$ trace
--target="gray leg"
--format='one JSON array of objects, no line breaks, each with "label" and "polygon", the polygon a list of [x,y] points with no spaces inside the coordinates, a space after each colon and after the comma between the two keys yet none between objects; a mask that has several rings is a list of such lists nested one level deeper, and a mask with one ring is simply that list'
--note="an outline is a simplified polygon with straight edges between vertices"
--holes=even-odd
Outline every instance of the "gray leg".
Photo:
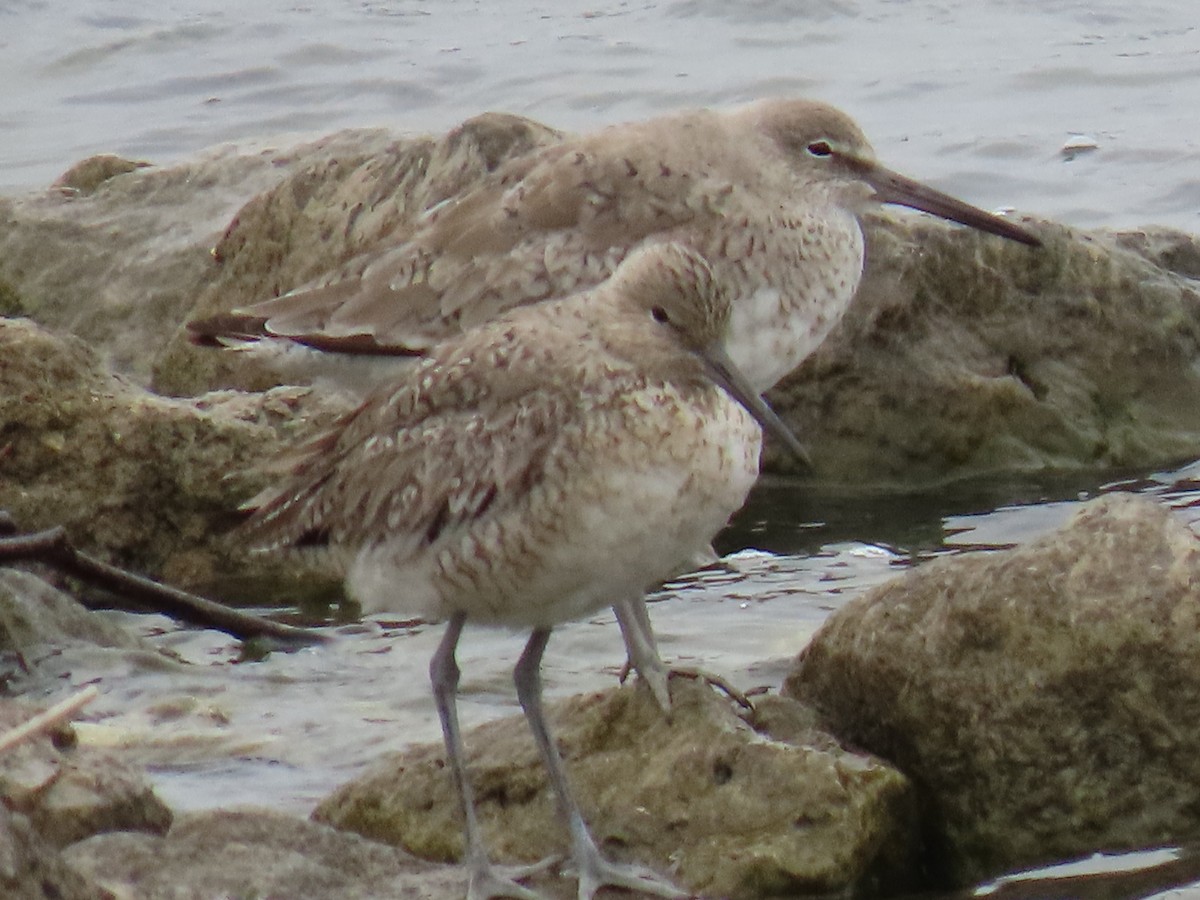
[{"label": "gray leg", "polygon": [[[637,671],[640,678],[646,681],[657,703],[666,715],[670,716],[671,704],[668,684],[671,675],[701,679],[724,691],[733,699],[746,708],[753,708],[747,699],[724,679],[694,667],[666,666],[660,657],[644,596],[639,595],[613,604],[613,609],[623,636],[627,652],[627,661],[623,667],[620,676],[622,683],[632,668]],[[672,577],[709,566],[720,560],[712,546],[708,546],[680,566]]]},{"label": "gray leg", "polygon": [[474,807],[473,792],[466,774],[465,755],[458,722],[455,697],[460,673],[455,657],[456,646],[465,622],[465,614],[457,613],[449,621],[445,634],[429,665],[435,703],[441,723],[452,774],[462,802],[464,819],[465,851],[463,861],[469,872],[468,900],[484,900],[501,897],[518,898],[522,900],[539,900],[539,895],[515,882],[512,878],[526,876],[545,868],[544,864],[508,871],[493,866],[488,859]]},{"label": "gray leg", "polygon": [[603,857],[590,834],[569,786],[563,761],[550,735],[543,711],[540,666],[545,647],[550,635],[550,628],[540,628],[533,631],[514,671],[514,678],[519,699],[548,772],[561,814],[567,823],[572,846],[571,852],[578,879],[578,900],[591,900],[602,886],[610,886],[645,892],[668,898],[681,898],[688,895],[646,868],[613,864]]},{"label": "gray leg", "polygon": [[668,670],[659,655],[644,596],[640,596],[615,603],[613,608],[624,639],[628,659],[627,666],[636,669],[640,677],[646,681],[653,695],[664,713],[670,714],[670,698],[668,686]]}]

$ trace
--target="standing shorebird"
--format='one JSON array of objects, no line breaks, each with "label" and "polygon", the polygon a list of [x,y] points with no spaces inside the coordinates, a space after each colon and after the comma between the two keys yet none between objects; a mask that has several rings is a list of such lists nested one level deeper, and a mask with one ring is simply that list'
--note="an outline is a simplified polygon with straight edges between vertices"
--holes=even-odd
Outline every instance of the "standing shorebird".
[{"label": "standing shorebird", "polygon": [[513,312],[440,344],[401,381],[381,386],[333,429],[296,450],[284,479],[251,502],[250,535],[260,547],[323,547],[343,566],[349,591],[369,610],[400,610],[450,624],[429,668],[452,771],[462,799],[471,897],[536,896],[489,863],[475,816],[455,710],[457,640],[466,621],[533,629],[514,674],[517,691],[566,821],[582,900],[609,884],[676,898],[683,893],[645,869],[615,864],[602,857],[569,790],[565,768],[543,718],[539,665],[552,628],[624,597],[639,596],[689,556],[702,550],[742,502],[757,476],[761,434],[756,418],[770,428],[783,427],[724,354],[730,299],[704,259],[683,246],[664,242],[637,251],[602,285],[588,292]]},{"label": "standing shorebird", "polygon": [[[512,159],[479,186],[428,211],[404,241],[364,255],[329,277],[276,298],[188,325],[197,342],[243,341],[273,354],[284,369],[370,381],[395,376],[397,364],[422,356],[438,343],[514,307],[572,294],[604,281],[632,249],[653,242],[676,241],[700,251],[729,290],[732,306],[726,339],[730,356],[756,391],[766,391],[801,362],[821,343],[846,310],[862,276],[864,243],[858,215],[877,202],[901,204],[1036,247],[1039,240],[1026,229],[881,167],[861,130],[847,115],[826,105],[803,99],[770,99],[725,112],[699,110],[610,127]],[[641,599],[616,606],[632,662],[666,704],[666,678]]]}]

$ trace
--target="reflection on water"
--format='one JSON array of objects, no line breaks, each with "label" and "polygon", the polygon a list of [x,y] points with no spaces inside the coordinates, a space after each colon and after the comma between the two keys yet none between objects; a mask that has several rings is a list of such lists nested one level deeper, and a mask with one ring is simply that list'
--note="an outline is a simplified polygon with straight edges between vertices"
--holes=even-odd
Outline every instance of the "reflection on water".
[{"label": "reflection on water", "polygon": [[857,489],[839,485],[809,485],[797,480],[765,479],[755,488],[747,504],[716,543],[722,554],[747,547],[783,554],[807,554],[838,541],[858,541],[888,547],[903,556],[921,556],[953,550],[999,548],[1026,542],[1063,524],[1082,502],[1112,491],[1130,491],[1149,496],[1172,508],[1184,521],[1194,525],[1200,517],[1200,462],[1192,462],[1178,469],[1152,472],[1068,473],[1025,474],[963,480],[934,489],[906,492]]},{"label": "reflection on water", "polygon": [[1121,854],[1097,854],[1085,859],[1008,875],[972,889],[951,894],[923,895],[923,900],[967,900],[984,897],[988,900],[1137,900],[1155,898],[1159,900],[1197,900],[1200,896],[1200,851],[1197,847],[1155,849]]}]

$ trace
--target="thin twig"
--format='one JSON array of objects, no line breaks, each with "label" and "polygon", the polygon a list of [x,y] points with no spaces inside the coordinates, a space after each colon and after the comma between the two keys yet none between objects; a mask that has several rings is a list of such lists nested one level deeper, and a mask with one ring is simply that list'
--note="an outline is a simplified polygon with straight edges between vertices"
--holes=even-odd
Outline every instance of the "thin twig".
[{"label": "thin twig", "polygon": [[[49,564],[62,572],[103,588],[144,608],[160,612],[179,620],[220,630],[242,640],[263,639],[284,646],[297,647],[327,642],[330,638],[313,631],[276,622],[219,604],[113,566],[79,551],[70,544],[64,528],[60,526],[43,531],[0,538],[0,564],[19,561],[37,561]],[[0,530],[5,526],[0,518]]]},{"label": "thin twig", "polygon": [[0,735],[0,755],[22,742],[52,728],[74,715],[77,711],[97,697],[99,692],[95,685],[89,685],[17,726]]}]

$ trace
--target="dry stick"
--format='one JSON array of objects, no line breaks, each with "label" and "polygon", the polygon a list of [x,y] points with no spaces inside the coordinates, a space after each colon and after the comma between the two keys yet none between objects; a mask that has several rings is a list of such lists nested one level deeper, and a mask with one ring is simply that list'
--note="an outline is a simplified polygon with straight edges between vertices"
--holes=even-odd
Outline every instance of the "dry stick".
[{"label": "dry stick", "polygon": [[[64,528],[60,526],[45,531],[0,538],[0,564],[22,560],[48,563],[65,573],[106,589],[137,604],[189,623],[215,628],[242,640],[258,638],[293,647],[327,642],[329,638],[313,631],[276,622],[222,605],[107,564],[75,549],[69,542]],[[11,520],[4,516],[0,521],[0,535],[7,530]]]},{"label": "dry stick", "polygon": [[94,685],[89,685],[17,726],[0,735],[0,755],[21,742],[50,729],[70,717],[85,705],[98,697],[98,688]]}]

